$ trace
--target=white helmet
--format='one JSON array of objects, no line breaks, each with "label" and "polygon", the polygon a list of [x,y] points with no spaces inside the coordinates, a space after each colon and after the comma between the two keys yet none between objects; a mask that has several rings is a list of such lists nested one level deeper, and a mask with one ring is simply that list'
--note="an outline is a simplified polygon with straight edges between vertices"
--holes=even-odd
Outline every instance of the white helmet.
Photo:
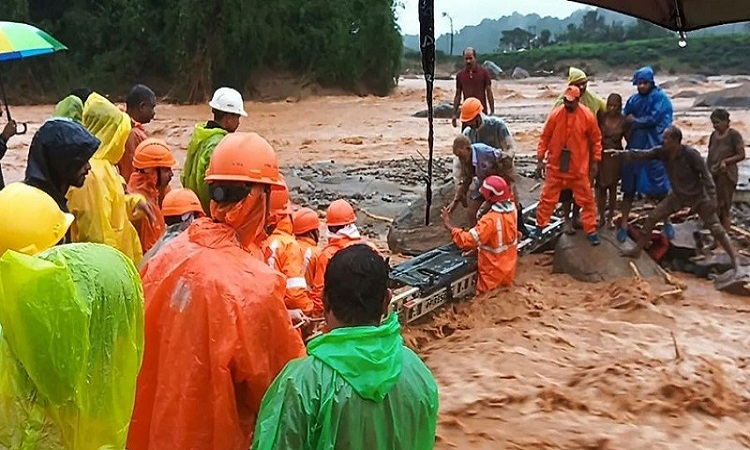
[{"label": "white helmet", "polygon": [[244,109],[244,104],[242,96],[237,90],[227,87],[221,87],[215,91],[212,99],[209,103],[210,107],[216,110],[231,114],[235,114],[246,117],[248,116],[247,112]]}]

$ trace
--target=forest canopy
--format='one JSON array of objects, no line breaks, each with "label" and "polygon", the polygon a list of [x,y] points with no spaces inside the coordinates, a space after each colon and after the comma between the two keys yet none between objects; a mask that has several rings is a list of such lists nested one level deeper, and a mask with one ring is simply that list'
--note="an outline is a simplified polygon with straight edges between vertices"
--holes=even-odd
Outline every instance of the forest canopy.
[{"label": "forest canopy", "polygon": [[85,84],[95,89],[121,94],[136,82],[151,83],[161,87],[170,98],[180,101],[202,101],[219,85],[229,85],[246,92],[259,70],[282,70],[307,77],[323,86],[337,87],[362,93],[387,94],[394,85],[400,69],[402,43],[394,14],[395,0],[272,0],[3,0],[2,20],[26,22],[40,27],[68,46],[69,51],[56,55],[12,64],[11,83],[31,77],[34,90],[60,93],[71,87]]}]

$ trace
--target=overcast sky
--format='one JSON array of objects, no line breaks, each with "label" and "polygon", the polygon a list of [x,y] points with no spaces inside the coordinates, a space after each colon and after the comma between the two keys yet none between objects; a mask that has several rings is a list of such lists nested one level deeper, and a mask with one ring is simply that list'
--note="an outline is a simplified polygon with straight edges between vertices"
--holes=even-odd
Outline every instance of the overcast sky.
[{"label": "overcast sky", "polygon": [[[448,19],[442,17],[442,12],[446,12],[452,16],[455,32],[468,25],[476,25],[486,18],[496,19],[517,12],[521,14],[537,13],[541,16],[550,16],[562,18],[569,16],[573,11],[586,7],[586,5],[566,0],[435,0],[435,36],[451,32]],[[403,34],[419,34],[418,10],[418,0],[401,0],[405,5],[405,9],[398,9],[399,23]]]}]

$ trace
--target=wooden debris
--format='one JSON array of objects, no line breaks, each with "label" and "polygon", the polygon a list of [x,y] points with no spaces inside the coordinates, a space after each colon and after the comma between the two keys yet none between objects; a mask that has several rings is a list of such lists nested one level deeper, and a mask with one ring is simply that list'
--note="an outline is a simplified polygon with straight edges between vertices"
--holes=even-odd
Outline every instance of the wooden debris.
[{"label": "wooden debris", "polygon": [[634,262],[630,261],[629,264],[630,267],[633,272],[634,272],[635,277],[639,282],[642,278],[641,275],[637,267]]},{"label": "wooden debris", "polygon": [[359,210],[368,217],[373,219],[382,221],[390,223],[393,223],[393,219],[391,218],[386,217],[373,214],[366,210],[362,208]]},{"label": "wooden debris", "polygon": [[681,361],[682,357],[678,347],[674,333],[670,331],[670,332],[672,339],[675,352],[675,360],[679,361],[680,359]]}]

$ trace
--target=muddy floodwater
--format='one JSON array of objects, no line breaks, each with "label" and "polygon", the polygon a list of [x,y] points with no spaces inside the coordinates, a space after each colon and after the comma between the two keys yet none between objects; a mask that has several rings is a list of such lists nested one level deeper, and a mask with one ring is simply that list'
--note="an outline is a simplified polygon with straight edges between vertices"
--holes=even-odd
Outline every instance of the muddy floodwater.
[{"label": "muddy floodwater", "polygon": [[[750,449],[750,300],[717,293],[709,282],[682,277],[688,288],[680,293],[660,280],[647,282],[628,278],[609,283],[585,284],[563,275],[552,275],[550,255],[522,257],[515,286],[446,309],[427,321],[407,328],[404,339],[420,352],[436,376],[440,389],[440,416],[436,449]],[[239,131],[255,131],[266,137],[275,148],[288,179],[295,181],[294,199],[322,210],[341,191],[370,213],[364,224],[368,235],[384,248],[385,228],[401,207],[421,194],[421,155],[427,152],[427,121],[411,115],[424,108],[422,80],[403,80],[391,97],[313,97],[273,103],[250,103]],[[547,113],[565,83],[561,78],[494,82],[497,114],[507,121],[523,154],[533,154]],[[209,106],[158,105],[156,120],[145,128],[150,135],[165,139],[176,151],[181,164],[195,123],[209,119]],[[33,133],[52,112],[52,106],[13,107],[15,119],[29,122],[29,134],[13,138],[2,164],[7,182],[22,179],[28,147]],[[710,132],[709,109],[692,107],[693,100],[679,85],[667,90],[675,99],[675,123],[682,128],[687,142],[705,153]],[[436,176],[449,177],[450,144],[456,132],[447,119],[435,120],[436,156],[442,158]],[[626,97],[635,91],[626,76],[614,82],[591,81],[588,88],[604,97],[615,91]],[[731,111],[733,125],[750,139],[750,112]],[[697,94],[730,86],[720,77],[688,88]],[[453,101],[452,81],[439,81],[435,101]]]}]

